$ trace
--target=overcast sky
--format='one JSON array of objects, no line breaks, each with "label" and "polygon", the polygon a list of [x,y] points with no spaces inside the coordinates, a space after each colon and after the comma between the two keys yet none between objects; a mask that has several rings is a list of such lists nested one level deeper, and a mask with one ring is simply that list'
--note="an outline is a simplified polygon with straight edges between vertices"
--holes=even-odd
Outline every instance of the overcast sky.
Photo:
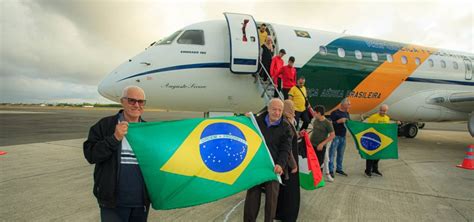
[{"label": "overcast sky", "polygon": [[224,19],[223,12],[231,12],[252,14],[257,21],[261,21],[338,32],[345,30],[349,34],[474,53],[474,0],[438,0],[422,1],[418,0],[404,1],[385,0],[373,1],[338,0],[318,1],[243,1],[239,0],[219,1],[183,1],[171,0],[163,1],[61,0],[0,0],[1,7],[0,20],[0,53],[0,79],[1,89],[0,102],[109,102],[98,94],[97,85],[107,74],[124,61],[140,52],[152,42],[168,35],[186,25],[207,20]]}]

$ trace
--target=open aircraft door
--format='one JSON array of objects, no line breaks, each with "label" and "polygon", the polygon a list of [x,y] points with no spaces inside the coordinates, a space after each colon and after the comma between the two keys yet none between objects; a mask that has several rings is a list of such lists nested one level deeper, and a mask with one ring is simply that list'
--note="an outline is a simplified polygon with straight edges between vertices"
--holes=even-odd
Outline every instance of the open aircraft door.
[{"label": "open aircraft door", "polygon": [[227,21],[230,41],[230,71],[237,74],[252,74],[258,72],[259,56],[259,49],[260,49],[258,36],[258,32],[256,23],[251,15],[231,13],[224,13]]}]

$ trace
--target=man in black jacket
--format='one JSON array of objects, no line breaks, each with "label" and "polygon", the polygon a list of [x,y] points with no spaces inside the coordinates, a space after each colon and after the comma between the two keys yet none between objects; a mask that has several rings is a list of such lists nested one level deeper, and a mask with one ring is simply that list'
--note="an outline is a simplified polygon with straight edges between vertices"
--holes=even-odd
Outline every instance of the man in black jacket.
[{"label": "man in black jacket", "polygon": [[[286,166],[291,147],[292,138],[291,129],[289,123],[282,118],[283,106],[283,102],[279,99],[275,98],[270,101],[268,107],[268,114],[263,114],[257,117],[257,122],[266,142],[275,165],[274,172],[280,175],[283,173],[283,170]],[[244,209],[244,222],[256,221],[259,211],[262,188],[265,188],[265,221],[273,221],[276,212],[279,190],[279,185],[278,181],[269,181],[251,188],[247,192]]]},{"label": "man in black jacket", "polygon": [[90,129],[87,141],[85,141],[83,146],[84,156],[90,164],[95,164],[94,175],[94,185],[93,192],[99,204],[102,221],[147,221],[148,212],[150,203],[144,180],[134,153],[127,141],[125,137],[127,133],[129,122],[142,122],[141,116],[144,110],[144,106],[146,101],[144,91],[140,88],[136,86],[129,86],[124,89],[122,95],[121,102],[123,109],[116,115],[103,118],[93,126]]}]

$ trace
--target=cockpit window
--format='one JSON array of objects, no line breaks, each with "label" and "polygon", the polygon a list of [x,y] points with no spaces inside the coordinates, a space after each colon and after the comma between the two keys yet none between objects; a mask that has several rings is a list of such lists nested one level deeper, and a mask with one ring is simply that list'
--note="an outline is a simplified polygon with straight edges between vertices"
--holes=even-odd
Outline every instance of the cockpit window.
[{"label": "cockpit window", "polygon": [[180,30],[178,31],[177,31],[171,35],[163,39],[159,40],[156,44],[157,45],[162,45],[171,44],[176,37],[183,31]]},{"label": "cockpit window", "polygon": [[179,38],[177,41],[180,44],[186,44],[203,45],[205,44],[204,39],[204,34],[203,30],[186,30]]}]

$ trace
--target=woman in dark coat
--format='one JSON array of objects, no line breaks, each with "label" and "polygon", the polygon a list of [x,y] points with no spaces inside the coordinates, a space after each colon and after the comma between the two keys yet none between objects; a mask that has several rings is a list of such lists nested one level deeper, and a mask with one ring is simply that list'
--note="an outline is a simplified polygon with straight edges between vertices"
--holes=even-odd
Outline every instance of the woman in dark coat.
[{"label": "woman in dark coat", "polygon": [[295,117],[294,105],[291,100],[285,100],[284,105],[283,116],[285,117],[285,121],[288,121],[292,127],[293,137],[292,147],[292,151],[289,158],[287,169],[286,169],[282,179],[283,184],[280,187],[278,199],[278,203],[276,215],[275,219],[280,220],[284,222],[291,222],[296,221],[298,216],[300,203],[300,192],[299,175],[297,162],[298,158],[298,148],[297,143],[298,137],[297,132],[295,126]]},{"label": "woman in dark coat", "polygon": [[[269,35],[261,47],[261,59],[263,66],[266,70],[268,73],[269,76],[270,74],[270,68],[272,60],[273,54],[273,42],[271,37]],[[260,77],[263,78],[264,81],[267,81],[268,77],[263,68],[261,68],[260,71]]]}]

